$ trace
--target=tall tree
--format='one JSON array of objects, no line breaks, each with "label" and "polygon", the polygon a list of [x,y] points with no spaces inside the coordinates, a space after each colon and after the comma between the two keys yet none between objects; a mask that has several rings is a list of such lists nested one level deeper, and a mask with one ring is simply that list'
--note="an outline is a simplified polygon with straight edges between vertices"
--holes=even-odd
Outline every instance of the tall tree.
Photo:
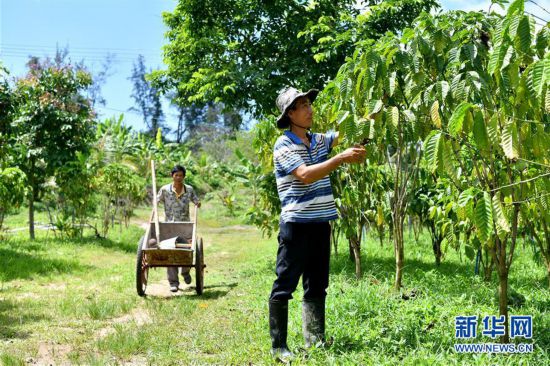
[{"label": "tall tree", "polygon": [[27,175],[30,235],[34,240],[34,204],[44,192],[43,183],[55,174],[57,170],[77,158],[78,153],[88,153],[93,135],[94,121],[94,114],[89,102],[83,95],[92,82],[91,74],[70,64],[59,64],[48,58],[43,61],[33,57],[28,64],[29,72],[25,77],[17,80],[14,91],[17,107],[13,115],[13,132],[10,143],[14,146],[17,165]]},{"label": "tall tree", "polygon": [[190,105],[186,105],[182,102],[177,93],[173,91],[167,94],[171,106],[177,110],[177,127],[174,133],[176,142],[181,144],[184,140],[184,137],[188,137],[193,134],[197,127],[205,122],[206,107],[202,104],[194,103]]},{"label": "tall tree", "polygon": [[145,59],[143,55],[139,55],[137,61],[133,64],[132,74],[129,79],[133,82],[133,91],[131,95],[135,102],[136,106],[129,109],[134,111],[139,112],[142,116],[147,129],[147,133],[154,139],[159,128],[163,131],[163,137],[169,130],[164,123],[164,115],[162,107],[161,97],[158,88],[152,85],[146,78],[147,70],[145,64]]},{"label": "tall tree", "polygon": [[[437,4],[435,0],[389,0],[382,3],[387,4],[360,16],[360,8],[367,5],[353,0],[335,1],[329,0],[307,1],[299,0],[281,1],[236,0],[225,2],[223,8],[215,0],[179,0],[177,7],[172,13],[164,13],[164,20],[169,29],[167,36],[169,43],[165,48],[165,61],[169,67],[165,70],[153,72],[152,77],[156,84],[165,91],[177,89],[186,103],[220,101],[228,109],[252,112],[258,117],[272,112],[275,108],[274,97],[283,86],[292,85],[300,88],[323,87],[326,81],[334,76],[357,41],[367,38],[376,37],[388,31],[396,31],[412,20],[422,11],[428,11]],[[373,5],[380,2],[375,1],[368,4]]]},{"label": "tall tree", "polygon": [[7,151],[10,147],[7,143],[11,125],[9,115],[13,111],[14,105],[13,94],[8,81],[8,71],[0,63],[0,169],[7,158]]}]

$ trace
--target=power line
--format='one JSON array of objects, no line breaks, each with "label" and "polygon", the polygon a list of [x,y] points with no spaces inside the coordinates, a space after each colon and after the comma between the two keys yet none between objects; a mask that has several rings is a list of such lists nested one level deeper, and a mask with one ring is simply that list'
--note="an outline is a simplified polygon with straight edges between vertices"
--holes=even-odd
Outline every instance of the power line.
[{"label": "power line", "polygon": [[[71,55],[113,55],[117,56],[130,57],[145,56],[155,58],[163,56],[156,54],[152,54],[134,53],[114,51],[94,51],[76,50],[68,49],[68,54]],[[50,49],[40,48],[18,47],[0,47],[0,51],[14,52],[12,53],[31,52],[36,53],[40,52],[49,53],[56,53],[59,51],[63,51],[63,49]]]},{"label": "power line", "polygon": [[[0,50],[0,54],[8,56],[34,56],[42,51],[22,51],[4,50]],[[85,58],[104,59],[110,55],[114,54],[87,54],[73,53],[69,53],[67,57]],[[115,54],[113,58],[112,56],[113,61],[120,60],[130,60],[135,61],[138,55],[134,58],[129,57],[129,55],[124,55],[124,57],[119,57]]]},{"label": "power line", "polygon": [[[69,50],[73,49],[78,50],[84,50],[114,52],[127,52],[139,54],[142,53],[150,53],[157,52],[157,50],[145,49],[139,49],[117,48],[93,47],[78,47],[66,46]],[[54,50],[59,49],[63,49],[63,47],[54,46],[34,45],[17,44],[9,43],[0,43],[0,47],[22,48],[31,48],[52,49]]]},{"label": "power line", "polygon": [[[7,54],[3,52],[0,52],[0,58],[2,57],[19,58],[27,59],[31,57],[33,57],[33,55],[13,54]],[[116,59],[111,61],[114,63],[132,63],[136,61],[133,59]],[[104,58],[90,57],[82,57],[87,61],[100,62],[104,62],[105,60]]]},{"label": "power line", "polygon": [[550,12],[540,5],[534,1],[532,0],[528,0],[528,2],[532,3],[547,13],[550,14]]},{"label": "power line", "polygon": [[532,16],[533,17],[542,21],[546,23],[548,23],[548,21],[538,16],[526,11],[525,13]]},{"label": "power line", "polygon": [[[47,56],[39,56],[35,54],[16,54],[10,53],[0,52],[0,56],[6,57],[21,58],[27,58],[38,57],[40,58],[45,57],[49,57]],[[81,58],[81,60],[95,61],[100,62],[105,62],[105,58],[90,56],[76,56],[72,61],[79,62]],[[112,63],[121,62],[136,62],[136,60],[134,59],[127,59],[129,58],[119,59],[115,59],[111,60]]]}]

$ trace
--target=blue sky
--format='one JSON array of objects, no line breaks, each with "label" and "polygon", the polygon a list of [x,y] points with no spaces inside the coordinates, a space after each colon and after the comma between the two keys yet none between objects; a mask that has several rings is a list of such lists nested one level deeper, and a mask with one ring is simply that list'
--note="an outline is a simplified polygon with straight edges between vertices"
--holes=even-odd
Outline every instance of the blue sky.
[{"label": "blue sky", "polygon": [[[0,0],[0,59],[13,76],[22,76],[25,71],[25,64],[30,54],[42,56],[55,54],[56,46],[69,47],[69,54],[74,62],[83,59],[92,71],[98,71],[108,53],[115,54],[111,70],[111,74],[102,90],[102,94],[107,103],[105,108],[98,108],[101,116],[106,117],[124,112],[126,122],[139,130],[144,127],[140,115],[127,111],[134,103],[130,97],[132,85],[128,78],[131,74],[132,66],[139,54],[143,54],[149,68],[162,68],[161,48],[164,43],[164,27],[161,16],[163,11],[172,11],[177,3],[171,0]],[[174,118],[170,118],[170,114],[176,112],[165,109],[170,121],[175,125]]]},{"label": "blue sky", "polygon": [[[0,59],[13,76],[22,76],[25,71],[25,64],[30,54],[39,56],[54,55],[57,44],[62,47],[68,46],[72,60],[77,61],[83,59],[92,71],[98,71],[107,54],[114,54],[111,75],[102,89],[102,93],[107,102],[105,108],[98,108],[101,117],[107,117],[124,112],[126,123],[139,130],[144,128],[140,115],[127,111],[134,103],[130,97],[132,85],[128,78],[131,73],[132,65],[139,54],[143,54],[149,68],[162,68],[162,46],[165,42],[163,34],[166,30],[161,17],[162,11],[173,11],[177,0],[0,0]],[[446,0],[442,2],[444,9],[476,10],[489,8],[490,0],[477,1]],[[550,15],[531,3],[527,3],[526,8],[532,13],[545,19],[550,19]],[[175,110],[164,107],[170,127],[175,127]],[[550,0],[537,0],[537,3],[546,9],[550,9]]]}]

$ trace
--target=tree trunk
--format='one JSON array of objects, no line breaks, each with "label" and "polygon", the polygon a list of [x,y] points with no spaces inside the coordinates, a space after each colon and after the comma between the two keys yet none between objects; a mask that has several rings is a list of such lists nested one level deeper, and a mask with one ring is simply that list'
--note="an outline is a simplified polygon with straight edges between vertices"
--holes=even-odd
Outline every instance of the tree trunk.
[{"label": "tree trunk", "polygon": [[492,273],[494,266],[494,259],[489,254],[489,249],[484,248],[486,249],[481,249],[486,253],[485,260],[486,261],[482,261],[484,274],[484,281],[486,282],[490,282],[492,278]]},{"label": "tree trunk", "polygon": [[2,237],[3,228],[4,216],[4,209],[2,208],[0,208],[0,240]]},{"label": "tree trunk", "polygon": [[404,261],[403,233],[403,226],[399,222],[395,222],[394,233],[394,246],[396,262],[396,272],[394,288],[398,291],[402,286],[402,280]]},{"label": "tree trunk", "polygon": [[442,254],[441,251],[441,247],[442,237],[440,237],[437,233],[436,229],[435,224],[434,222],[430,220],[430,230],[432,242],[432,247],[435,258],[436,266],[439,266],[441,262],[441,258]]},{"label": "tree trunk", "polygon": [[383,228],[377,227],[378,232],[378,236],[379,240],[380,248],[383,248],[384,232]]},{"label": "tree trunk", "polygon": [[350,243],[352,243],[354,258],[355,256],[355,271],[356,277],[358,280],[362,277],[361,264],[360,251],[360,247],[359,243],[355,240],[350,240]]},{"label": "tree trunk", "polygon": [[507,294],[508,290],[508,272],[506,268],[506,263],[504,263],[504,268],[501,267],[499,271],[499,316],[505,316],[505,324],[504,322],[505,330],[505,335],[501,337],[501,343],[509,343],[509,337],[508,326],[509,322],[508,315],[508,298]]},{"label": "tree trunk", "polygon": [[441,262],[441,255],[442,257],[441,248],[441,242],[440,238],[436,238],[433,243],[433,251],[434,253],[436,266],[440,266]]},{"label": "tree trunk", "polygon": [[339,230],[334,229],[332,230],[331,231],[331,239],[332,245],[334,248],[334,254],[337,255],[338,253],[338,246]]},{"label": "tree trunk", "polygon": [[547,224],[545,220],[542,220],[543,228],[545,243],[540,238],[537,234],[533,225],[532,229],[533,233],[543,255],[547,268],[549,287],[550,289],[550,231]]},{"label": "tree trunk", "polygon": [[29,199],[29,229],[30,239],[33,240],[35,239],[35,235],[34,218],[34,192],[32,192]]},{"label": "tree trunk", "polygon": [[354,247],[351,239],[348,239],[349,247],[349,257],[350,261],[355,262],[355,260]]}]

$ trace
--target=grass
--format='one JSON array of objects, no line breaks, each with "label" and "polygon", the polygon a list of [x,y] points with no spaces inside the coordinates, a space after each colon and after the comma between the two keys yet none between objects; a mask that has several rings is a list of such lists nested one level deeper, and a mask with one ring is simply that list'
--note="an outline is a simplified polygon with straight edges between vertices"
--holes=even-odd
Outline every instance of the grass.
[{"label": "grass", "polygon": [[[268,354],[270,345],[267,326],[267,299],[274,277],[276,238],[263,238],[258,230],[242,224],[241,219],[224,215],[225,211],[215,200],[204,204],[199,221],[199,235],[204,237],[206,270],[204,295],[198,297],[191,286],[177,295],[137,297],[135,290],[135,248],[143,230],[136,226],[111,232],[108,240],[85,239],[58,241],[44,231],[38,231],[37,241],[29,242],[26,232],[12,233],[8,241],[0,242],[0,362],[4,365],[20,365],[30,358],[46,362],[96,365],[133,363],[161,365],[224,364],[273,364]],[[289,346],[298,352],[297,364],[325,365],[329,364],[358,365],[549,365],[550,333],[550,295],[544,268],[533,262],[530,248],[519,247],[510,277],[510,287],[525,296],[525,304],[510,309],[510,313],[533,315],[535,352],[527,355],[459,355],[454,352],[454,317],[458,315],[496,315],[498,306],[495,294],[496,278],[489,284],[473,274],[474,264],[450,249],[440,267],[435,266],[427,235],[418,242],[407,240],[404,288],[400,294],[393,291],[394,259],[391,245],[380,246],[376,239],[370,237],[363,245],[363,278],[358,282],[354,277],[354,267],[345,251],[333,256],[331,263],[331,281],[327,303],[327,335],[331,341],[328,347],[307,352],[298,350],[302,345],[300,307],[302,290],[298,289],[290,303]],[[168,287],[164,268],[150,272],[150,283],[164,289]],[[146,208],[136,211],[146,220],[151,209]],[[475,342],[492,342],[490,338],[478,337]],[[20,219],[8,217],[13,223]]]}]

